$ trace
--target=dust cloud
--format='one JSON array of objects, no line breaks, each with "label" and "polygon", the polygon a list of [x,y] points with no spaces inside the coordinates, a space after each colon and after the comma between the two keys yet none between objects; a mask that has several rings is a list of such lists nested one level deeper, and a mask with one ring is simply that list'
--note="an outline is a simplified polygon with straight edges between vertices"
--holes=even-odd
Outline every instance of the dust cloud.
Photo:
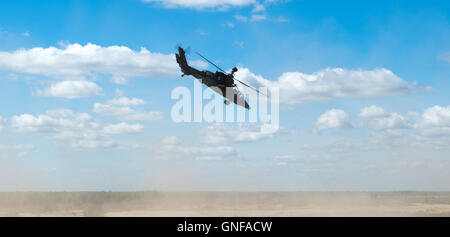
[{"label": "dust cloud", "polygon": [[0,216],[157,216],[450,216],[450,192],[166,192],[149,191],[145,192],[28,192],[0,193]]}]

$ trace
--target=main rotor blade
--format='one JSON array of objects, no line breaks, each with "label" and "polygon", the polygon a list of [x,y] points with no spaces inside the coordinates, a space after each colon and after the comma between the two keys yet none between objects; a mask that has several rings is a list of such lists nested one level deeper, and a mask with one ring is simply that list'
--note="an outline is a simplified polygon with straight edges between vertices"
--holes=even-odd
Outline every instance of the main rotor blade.
[{"label": "main rotor blade", "polygon": [[251,86],[250,86],[247,84],[235,78],[233,79],[239,82],[245,86],[246,86],[256,91],[256,92],[265,96],[268,97],[267,95],[261,92],[257,89]]},{"label": "main rotor blade", "polygon": [[[235,80],[239,82],[245,86],[250,88],[256,91],[256,92],[265,96],[268,97],[268,96],[261,92],[257,89],[253,87],[252,87],[245,83],[233,77],[234,79]],[[224,73],[227,74],[225,71],[213,63],[205,57],[200,54],[201,53],[196,52],[196,54],[197,54],[211,64]]]},{"label": "main rotor blade", "polygon": [[200,54],[201,53],[196,52],[196,54],[197,54],[211,64],[221,71],[225,73],[227,73],[225,71],[213,63],[205,57]]}]

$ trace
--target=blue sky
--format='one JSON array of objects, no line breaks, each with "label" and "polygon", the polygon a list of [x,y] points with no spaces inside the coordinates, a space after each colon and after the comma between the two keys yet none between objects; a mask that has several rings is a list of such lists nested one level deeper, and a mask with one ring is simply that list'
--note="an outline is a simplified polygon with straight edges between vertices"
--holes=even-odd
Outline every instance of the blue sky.
[{"label": "blue sky", "polygon": [[[1,191],[43,190],[225,190],[229,191],[286,190],[449,190],[450,106],[449,102],[450,82],[450,4],[446,1],[344,1],[220,0],[210,1],[158,0],[150,1],[128,0],[108,1],[0,1],[0,186]],[[175,46],[180,43],[192,49],[187,58],[199,68],[213,70],[192,52],[199,51],[226,69],[239,66],[237,77],[255,86],[280,87],[280,130],[275,133],[264,133],[261,124],[174,123],[170,117],[171,106],[177,101],[170,99],[170,93],[177,86],[194,87],[193,78],[183,78],[174,60]]]}]

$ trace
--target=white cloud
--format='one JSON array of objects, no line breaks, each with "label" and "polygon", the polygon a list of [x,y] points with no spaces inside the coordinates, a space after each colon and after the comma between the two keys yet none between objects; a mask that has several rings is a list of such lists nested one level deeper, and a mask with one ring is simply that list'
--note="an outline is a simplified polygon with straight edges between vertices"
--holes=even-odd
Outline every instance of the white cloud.
[{"label": "white cloud", "polygon": [[78,98],[86,97],[97,96],[102,94],[102,89],[98,85],[93,82],[87,81],[63,81],[56,83],[52,84],[50,87],[43,90],[38,91],[37,94],[43,96],[49,96],[67,98],[71,99]]},{"label": "white cloud", "polygon": [[122,122],[123,123],[115,124],[111,124],[105,127],[104,130],[106,133],[111,134],[116,134],[133,133],[137,133],[142,131],[144,127],[140,124],[136,123],[137,124],[129,124]]},{"label": "white cloud", "polygon": [[252,11],[253,13],[260,12],[265,12],[266,9],[265,9],[264,5],[260,4],[261,3],[256,3],[254,6],[253,10]]},{"label": "white cloud", "polygon": [[408,119],[401,115],[396,113],[391,113],[387,116],[378,118],[374,118],[372,122],[372,124],[375,128],[380,129],[397,129],[408,128],[410,125]]},{"label": "white cloud", "polygon": [[233,28],[236,26],[231,22],[227,22],[223,25],[229,27],[229,28]]},{"label": "white cloud", "polygon": [[437,149],[444,149],[450,147],[450,106],[444,107],[435,105],[424,110],[423,113],[409,112],[405,115],[392,112],[387,112],[385,109],[377,107],[381,112],[381,109],[386,113],[382,116],[369,116],[365,117],[364,123],[376,130],[370,132],[374,137],[379,139],[378,141],[383,143],[387,142],[390,146],[398,143],[407,146]]},{"label": "white cloud", "polygon": [[359,116],[363,117],[363,118],[382,117],[389,115],[387,111],[383,108],[373,105],[371,106],[362,108],[360,111]]},{"label": "white cloud", "polygon": [[91,116],[86,113],[75,113],[70,110],[61,109],[63,110],[52,110],[48,111],[44,114],[36,116],[29,114],[24,114],[17,116],[13,116],[11,120],[14,127],[23,132],[43,132],[45,133],[59,130],[60,128],[67,127],[85,127],[85,125],[89,125],[89,127],[98,127],[101,125],[98,123],[93,121]]},{"label": "white cloud", "polygon": [[179,138],[175,136],[168,136],[163,138],[156,148],[156,154],[159,159],[181,159],[210,160],[221,160],[233,157],[237,157],[238,155],[234,148],[230,144],[234,142],[249,142],[258,141],[271,138],[277,134],[278,129],[268,124],[260,125],[245,124],[231,125],[224,123],[217,123],[200,130],[196,135],[195,143],[183,141]]},{"label": "white cloud", "polygon": [[11,118],[11,124],[17,131],[25,133],[34,133],[39,134],[54,140],[63,144],[68,144],[73,147],[88,148],[99,148],[112,147],[116,145],[110,136],[110,134],[121,134],[125,133],[138,132],[142,130],[142,125],[138,124],[124,124],[126,123],[108,125],[106,126],[94,119],[87,113],[76,113],[71,110],[62,109],[60,110],[54,110],[46,111],[46,113],[37,115],[28,114],[16,115]]},{"label": "white cloud", "polygon": [[157,158],[166,160],[173,159],[184,159],[207,160],[223,160],[224,158],[231,157],[236,155],[236,151],[232,147],[220,145],[221,146],[209,145],[201,146],[188,144],[184,144],[179,138],[173,136],[162,138],[161,144],[157,148],[156,152]]},{"label": "white cloud", "polygon": [[264,124],[260,126],[258,130],[245,130],[239,131],[234,139],[234,141],[240,142],[251,141],[256,141],[273,137],[279,130],[278,131],[279,128],[269,124]]},{"label": "white cloud", "polygon": [[391,130],[388,132],[393,133],[395,129],[400,129],[409,128],[411,125],[409,119],[397,113],[392,113],[385,110],[384,108],[373,105],[371,106],[362,108],[360,111],[359,116],[368,119],[368,124],[377,129],[382,130]]},{"label": "white cloud", "polygon": [[397,95],[412,93],[418,89],[415,83],[406,82],[387,69],[363,70],[350,70],[339,68],[328,68],[311,74],[307,74],[299,72],[287,72],[282,74],[276,81],[268,80],[259,75],[254,74],[248,68],[240,68],[236,75],[237,78],[254,86],[259,87],[279,87],[280,97],[280,103],[291,104],[300,104],[309,101],[314,101],[329,100],[341,98],[362,97],[373,97]]},{"label": "white cloud", "polygon": [[445,107],[437,106],[437,105],[426,109],[420,117],[419,121],[413,125],[418,130],[421,135],[429,137],[435,137],[439,139],[443,139],[443,137],[447,137],[447,140],[450,140],[450,106]]},{"label": "white cloud", "polygon": [[120,98],[111,100],[106,102],[106,104],[100,103],[95,103],[93,107],[93,112],[104,116],[108,116],[113,117],[119,120],[126,121],[143,121],[160,120],[164,117],[161,112],[147,111],[139,111],[132,108],[129,106],[135,106],[144,104],[146,103],[142,99],[132,98],[132,99],[125,97]]},{"label": "white cloud", "polygon": [[267,18],[265,14],[252,14],[249,20],[253,22],[260,21],[265,21]]},{"label": "white cloud", "polygon": [[446,127],[450,127],[450,106],[445,107],[437,106],[437,105],[426,109],[422,115],[422,120],[421,124],[422,126],[435,127],[441,127],[445,126]]},{"label": "white cloud", "polygon": [[[65,45],[61,48],[52,47],[44,48],[39,47],[28,49],[21,49],[11,52],[0,52],[0,69],[13,71],[22,73],[35,74],[47,76],[55,76],[59,78],[68,79],[93,76],[97,74],[103,74],[110,75],[113,82],[122,84],[126,83],[132,78],[141,76],[150,77],[168,77],[180,75],[180,70],[175,60],[174,54],[169,54],[153,53],[144,48],[139,51],[135,51],[125,46],[114,46],[104,47],[90,43],[83,45],[77,44],[69,44]],[[194,61],[194,65],[206,66],[204,62]]]},{"label": "white cloud", "polygon": [[162,144],[167,145],[171,145],[180,144],[181,142],[179,138],[175,136],[167,136],[165,137],[161,140]]},{"label": "white cloud", "polygon": [[234,16],[234,17],[237,21],[246,22],[248,21],[248,17],[237,14],[235,15]]},{"label": "white cloud", "polygon": [[259,126],[255,125],[245,124],[240,124],[236,126],[229,125],[224,123],[217,123],[212,125],[201,131],[202,137],[202,142],[208,144],[221,144],[235,142],[249,142],[262,140],[266,139],[271,138],[276,135],[279,131],[278,127],[268,124],[264,124]]},{"label": "white cloud", "polygon": [[116,87],[115,94],[116,97],[120,97],[124,96],[124,92],[121,90],[117,88]]},{"label": "white cloud", "polygon": [[131,121],[148,120],[148,121],[153,120],[158,120],[162,119],[162,113],[160,112],[153,112],[137,111],[129,107],[119,107],[111,105],[99,103],[95,103],[94,105],[93,112],[100,114],[104,116],[109,116],[117,118],[119,120]]},{"label": "white cloud", "polygon": [[5,118],[4,120],[1,116],[0,119],[0,132],[4,130],[5,130],[4,124],[5,122]]},{"label": "white cloud", "polygon": [[221,10],[225,10],[231,7],[240,7],[254,4],[257,0],[141,0],[144,2],[149,2],[161,4],[165,7],[170,8],[182,8],[203,9],[207,9],[216,8]]},{"label": "white cloud", "polygon": [[319,130],[325,129],[344,128],[348,128],[352,127],[349,116],[345,111],[336,109],[332,109],[319,116],[315,124],[315,128]]},{"label": "white cloud", "polygon": [[30,37],[31,36],[29,32],[27,32],[29,31],[25,32],[24,31],[23,36],[28,37]]},{"label": "white cloud", "polygon": [[265,21],[267,18],[266,14],[256,13],[258,14],[253,14],[250,16],[248,17],[237,14],[233,17],[238,21],[243,22],[250,22]]},{"label": "white cloud", "polygon": [[146,102],[144,100],[136,98],[131,98],[131,99],[127,97],[122,97],[118,98],[107,101],[107,104],[111,105],[126,106],[137,106],[146,104]]}]

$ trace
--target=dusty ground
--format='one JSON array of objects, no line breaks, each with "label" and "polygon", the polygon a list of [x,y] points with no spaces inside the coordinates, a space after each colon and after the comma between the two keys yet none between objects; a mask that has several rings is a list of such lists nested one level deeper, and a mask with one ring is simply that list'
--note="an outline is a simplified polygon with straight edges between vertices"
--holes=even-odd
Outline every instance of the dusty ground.
[{"label": "dusty ground", "polygon": [[195,192],[188,193],[144,192],[69,192],[47,193],[29,192],[25,193],[0,193],[0,216],[450,216],[450,192],[265,192],[243,193]]}]

